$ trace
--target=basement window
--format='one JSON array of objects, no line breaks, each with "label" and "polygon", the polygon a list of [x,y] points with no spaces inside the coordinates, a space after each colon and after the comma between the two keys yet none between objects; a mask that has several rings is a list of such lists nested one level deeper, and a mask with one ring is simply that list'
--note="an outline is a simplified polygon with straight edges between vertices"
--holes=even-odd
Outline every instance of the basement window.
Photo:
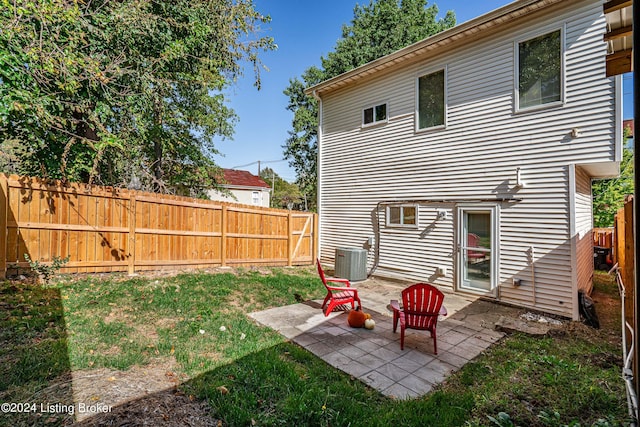
[{"label": "basement window", "polygon": [[369,126],[381,123],[388,122],[388,113],[387,115],[388,108],[388,104],[386,103],[381,104],[363,109],[363,126]]},{"label": "basement window", "polygon": [[386,223],[387,227],[418,227],[418,205],[410,204],[412,205],[392,205],[387,207],[386,212]]}]

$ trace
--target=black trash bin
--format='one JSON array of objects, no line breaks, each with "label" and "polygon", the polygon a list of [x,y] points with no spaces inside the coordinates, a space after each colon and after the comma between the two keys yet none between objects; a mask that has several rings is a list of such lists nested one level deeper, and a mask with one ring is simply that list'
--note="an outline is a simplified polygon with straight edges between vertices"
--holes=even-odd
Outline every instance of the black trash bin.
[{"label": "black trash bin", "polygon": [[609,270],[611,266],[609,261],[611,252],[611,248],[602,247],[594,246],[594,268],[598,270]]}]

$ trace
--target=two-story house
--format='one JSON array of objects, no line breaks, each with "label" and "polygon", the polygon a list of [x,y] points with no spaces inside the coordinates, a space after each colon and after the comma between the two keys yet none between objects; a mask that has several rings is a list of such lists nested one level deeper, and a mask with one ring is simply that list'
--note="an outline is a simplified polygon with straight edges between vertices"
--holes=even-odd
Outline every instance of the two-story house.
[{"label": "two-story house", "polygon": [[375,275],[429,282],[460,292],[474,294],[575,319],[579,318],[578,291],[590,291],[593,271],[591,180],[617,176],[622,153],[621,78],[606,78],[603,2],[598,0],[519,0],[308,89],[319,101],[319,199],[321,259],[330,263],[337,248],[352,247],[368,249],[367,269]]}]

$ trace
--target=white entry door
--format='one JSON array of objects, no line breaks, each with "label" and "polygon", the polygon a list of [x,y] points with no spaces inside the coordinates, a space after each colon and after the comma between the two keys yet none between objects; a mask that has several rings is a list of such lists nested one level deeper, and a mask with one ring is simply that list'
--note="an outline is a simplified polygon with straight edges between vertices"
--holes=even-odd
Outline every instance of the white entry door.
[{"label": "white entry door", "polygon": [[457,288],[461,290],[484,294],[494,293],[497,284],[498,264],[497,260],[498,248],[498,206],[487,207],[475,206],[461,206],[458,210],[458,243]]}]

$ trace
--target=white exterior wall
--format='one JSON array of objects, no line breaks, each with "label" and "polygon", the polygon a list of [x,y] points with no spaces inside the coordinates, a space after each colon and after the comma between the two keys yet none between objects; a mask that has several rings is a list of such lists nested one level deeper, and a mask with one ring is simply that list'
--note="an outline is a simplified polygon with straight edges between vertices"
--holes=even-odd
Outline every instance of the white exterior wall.
[{"label": "white exterior wall", "polygon": [[585,291],[587,294],[591,292],[594,267],[594,255],[592,231],[593,227],[592,196],[592,184],[591,179],[587,173],[580,168],[576,168],[575,220],[576,227],[575,234],[576,249],[577,281],[578,289]]},{"label": "white exterior wall", "polygon": [[[616,161],[616,141],[615,80],[605,78],[604,18],[600,2],[580,2],[580,7],[536,18],[487,38],[478,40],[365,82],[322,96],[319,165],[320,238],[321,258],[332,261],[336,247],[366,247],[369,236],[379,240],[369,249],[369,267],[373,267],[378,245],[377,275],[427,281],[452,288],[455,284],[456,230],[456,203],[421,204],[418,229],[385,228],[384,213],[376,220],[377,204],[394,200],[518,198],[518,203],[500,203],[499,291],[496,295],[503,301],[576,318],[575,280],[587,275],[587,268],[576,273],[572,254],[585,252],[572,244],[572,205],[581,216],[573,227],[583,232],[586,226],[585,198],[573,203],[570,198],[576,191],[569,186],[570,164]],[[565,43],[565,102],[563,106],[521,113],[514,113],[515,42],[561,28]],[[416,76],[445,67],[447,71],[447,129],[415,133]],[[362,129],[362,108],[388,102],[389,123]],[[516,170],[520,166],[525,188],[515,188]],[[435,221],[435,208],[448,210],[448,219]],[[444,277],[434,275],[437,266],[449,267]],[[580,129],[580,137],[571,138],[572,128]],[[512,285],[513,278],[522,279],[519,288]],[[580,176],[581,194],[586,177]]]},{"label": "white exterior wall", "polygon": [[[214,190],[210,190],[207,194],[211,200],[216,200],[257,206],[268,207],[270,206],[270,193],[268,189],[256,189],[252,190],[250,189],[244,190],[234,189],[230,189],[230,193],[236,197],[227,196]],[[259,204],[253,203],[253,192],[259,192]]]}]

